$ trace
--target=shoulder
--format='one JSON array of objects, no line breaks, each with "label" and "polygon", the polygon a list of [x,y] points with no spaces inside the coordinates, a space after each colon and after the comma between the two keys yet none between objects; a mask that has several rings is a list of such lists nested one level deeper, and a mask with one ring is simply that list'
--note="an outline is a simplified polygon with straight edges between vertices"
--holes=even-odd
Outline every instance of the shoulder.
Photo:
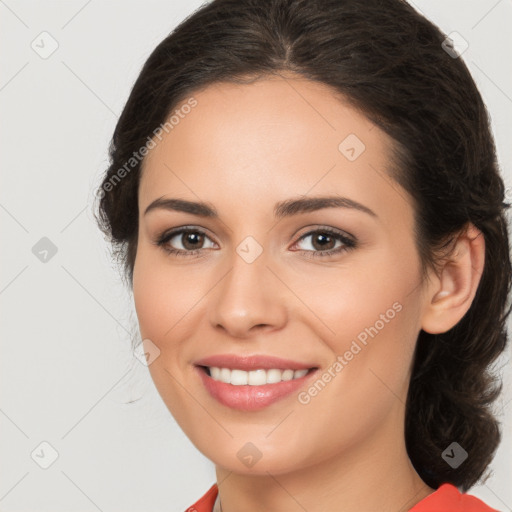
[{"label": "shoulder", "polygon": [[444,483],[434,492],[426,497],[414,506],[409,512],[500,512],[488,506],[481,500],[474,496],[460,492],[457,487],[449,483]]},{"label": "shoulder", "polygon": [[[441,485],[438,489],[415,505],[409,512],[500,512],[488,506],[481,500],[474,496],[460,492],[456,487],[448,483]],[[186,510],[186,512],[212,512],[213,506],[218,493],[218,487],[214,483],[203,496],[199,500]]]},{"label": "shoulder", "polygon": [[198,501],[188,508],[185,512],[212,512],[213,506],[218,493],[218,488],[215,482],[210,488]]}]

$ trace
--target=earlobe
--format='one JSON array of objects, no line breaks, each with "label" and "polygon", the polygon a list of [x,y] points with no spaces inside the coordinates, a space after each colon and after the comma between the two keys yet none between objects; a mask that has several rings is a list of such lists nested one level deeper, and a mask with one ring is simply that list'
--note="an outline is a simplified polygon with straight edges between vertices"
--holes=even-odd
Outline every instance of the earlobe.
[{"label": "earlobe", "polygon": [[446,260],[437,278],[433,280],[427,290],[421,328],[425,331],[434,334],[446,332],[457,324],[463,317],[469,309],[476,294],[484,268],[485,258],[485,242],[483,234],[471,223],[457,238],[452,251]]}]

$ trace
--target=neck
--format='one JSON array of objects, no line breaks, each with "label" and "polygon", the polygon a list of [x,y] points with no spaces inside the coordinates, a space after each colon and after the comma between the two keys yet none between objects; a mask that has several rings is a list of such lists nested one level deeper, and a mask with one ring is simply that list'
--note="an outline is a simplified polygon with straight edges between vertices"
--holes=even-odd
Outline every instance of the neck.
[{"label": "neck", "polygon": [[267,471],[260,475],[236,473],[228,469],[216,466],[216,474],[219,490],[217,509],[223,512],[258,512],[262,510],[285,510],[289,512],[360,512],[364,510],[378,510],[382,512],[405,512],[434,491],[423,482],[412,465],[406,451],[403,430],[397,435],[397,421],[388,421],[386,426],[381,426],[366,439],[358,445],[335,454],[314,465],[306,466],[292,472],[277,474]]}]

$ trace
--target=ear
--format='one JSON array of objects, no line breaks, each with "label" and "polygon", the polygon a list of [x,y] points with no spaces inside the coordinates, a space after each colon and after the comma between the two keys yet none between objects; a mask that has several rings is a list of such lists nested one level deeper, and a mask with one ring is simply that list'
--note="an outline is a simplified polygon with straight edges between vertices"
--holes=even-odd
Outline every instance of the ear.
[{"label": "ear", "polygon": [[457,324],[469,309],[475,296],[484,267],[485,259],[485,242],[483,234],[474,225],[470,224],[457,238],[452,252],[439,273],[432,278],[427,288],[426,302],[423,314],[421,328],[428,333],[436,334],[446,332]]}]

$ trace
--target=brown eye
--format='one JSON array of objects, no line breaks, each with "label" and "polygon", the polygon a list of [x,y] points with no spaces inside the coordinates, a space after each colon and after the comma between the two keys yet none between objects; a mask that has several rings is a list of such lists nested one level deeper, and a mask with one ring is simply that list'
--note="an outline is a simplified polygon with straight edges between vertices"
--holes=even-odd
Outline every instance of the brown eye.
[{"label": "brown eye", "polygon": [[324,233],[316,233],[312,238],[312,245],[315,249],[320,250],[326,250],[333,249],[336,241],[334,237]]},{"label": "brown eye", "polygon": [[308,257],[326,257],[332,255],[339,254],[350,249],[355,248],[356,242],[354,239],[340,232],[325,228],[309,232],[302,236],[295,244],[303,253],[307,253]]},{"label": "brown eye", "polygon": [[[303,250],[313,250],[320,251],[331,250],[344,244],[345,240],[341,240],[341,235],[334,235],[328,232],[322,231],[317,231],[306,234],[298,241],[303,242],[309,239],[311,240],[303,244]],[[337,241],[340,244],[336,245]]]},{"label": "brown eye", "polygon": [[181,238],[182,246],[186,249],[193,250],[201,247],[201,246],[204,241],[205,235],[197,232],[187,232],[181,234]]},{"label": "brown eye", "polygon": [[159,237],[156,243],[167,251],[174,254],[192,254],[206,248],[212,248],[216,246],[207,235],[201,231],[196,229],[187,229],[184,228],[165,233]]}]

